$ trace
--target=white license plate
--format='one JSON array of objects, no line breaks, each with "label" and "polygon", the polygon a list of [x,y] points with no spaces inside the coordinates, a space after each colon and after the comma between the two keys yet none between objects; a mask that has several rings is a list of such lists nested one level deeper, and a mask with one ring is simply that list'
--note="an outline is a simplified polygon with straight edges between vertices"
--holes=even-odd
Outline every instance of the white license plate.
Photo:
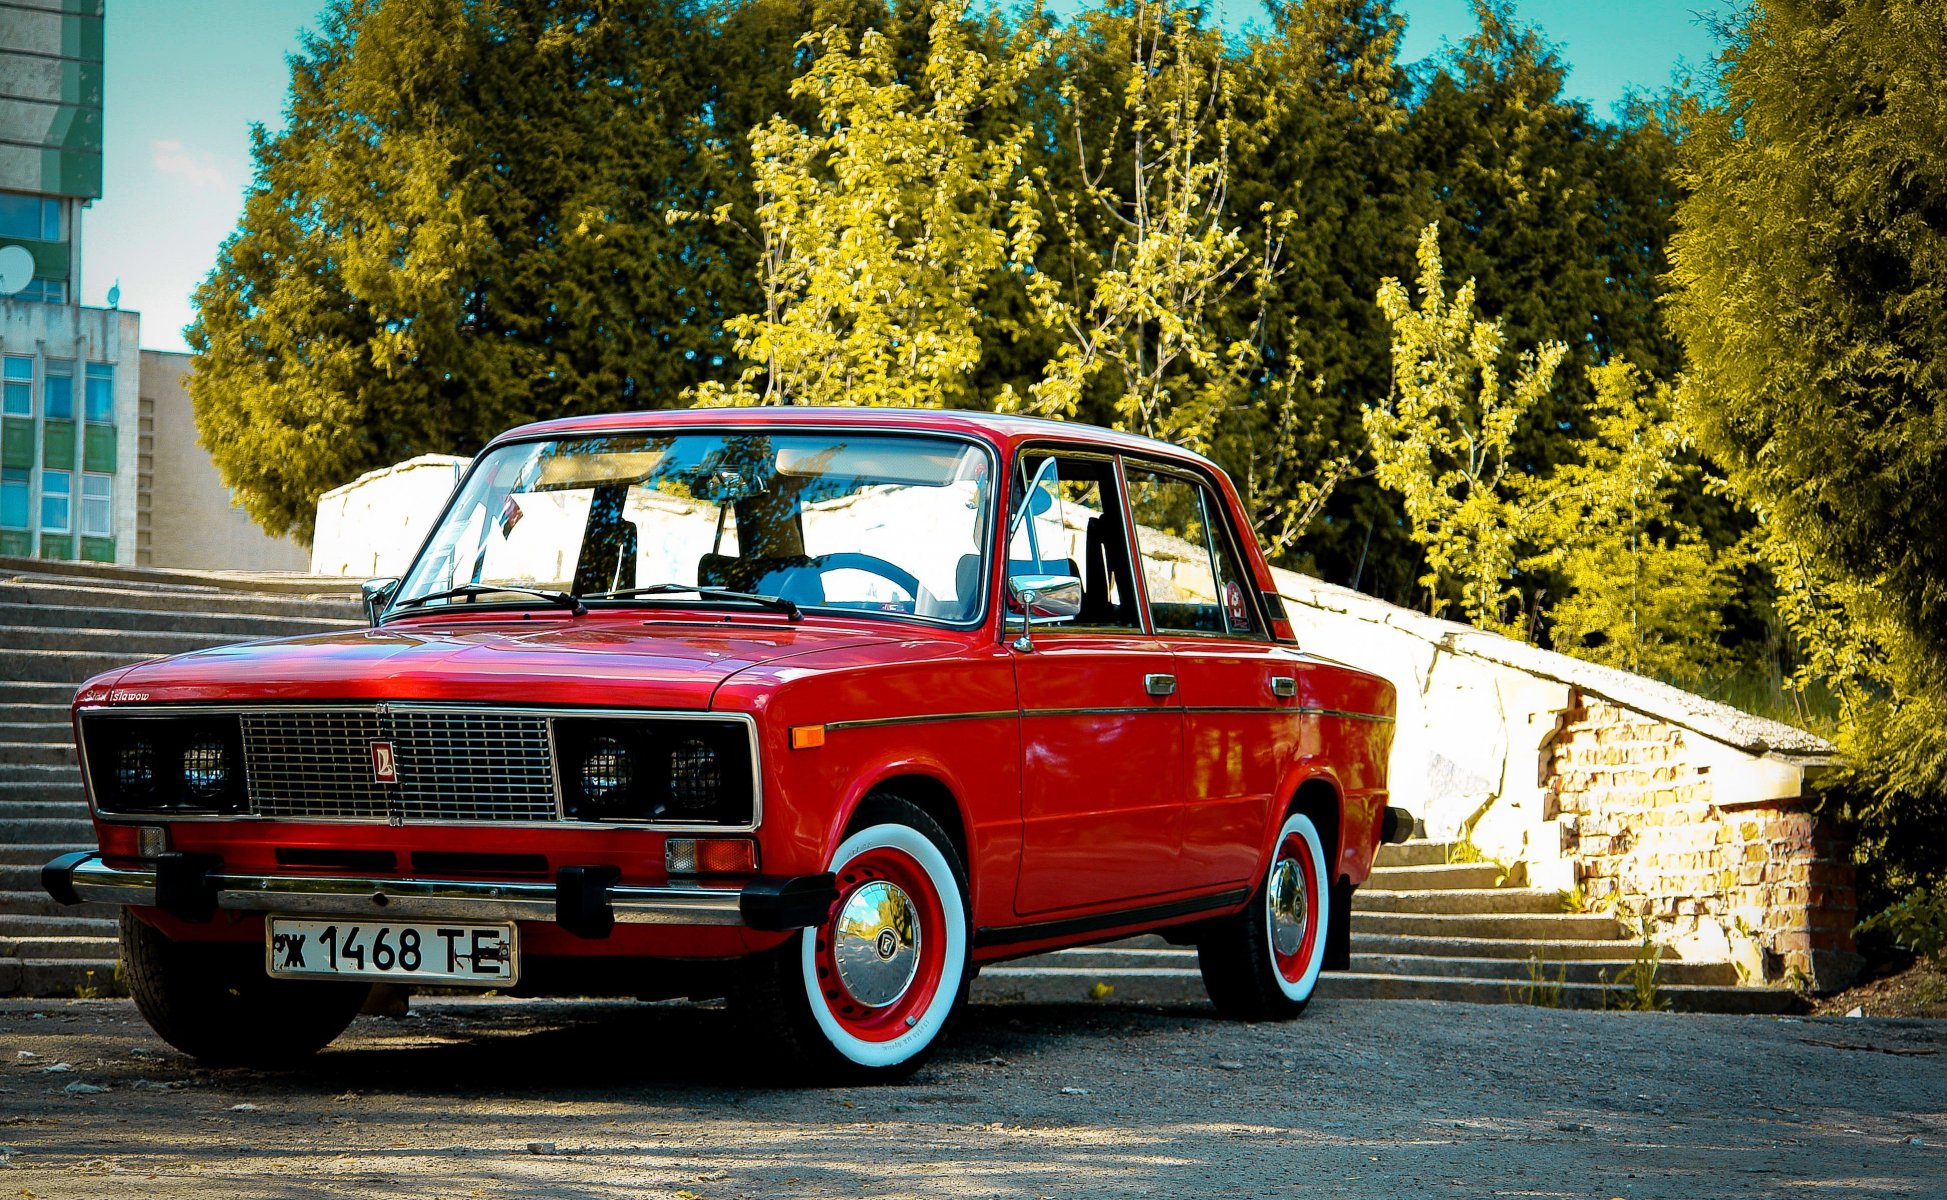
[{"label": "white license plate", "polygon": [[271,916],[266,922],[268,974],[280,977],[383,980],[405,982],[508,985],[518,981],[518,948],[514,925],[441,922],[375,922],[351,919],[306,919]]}]

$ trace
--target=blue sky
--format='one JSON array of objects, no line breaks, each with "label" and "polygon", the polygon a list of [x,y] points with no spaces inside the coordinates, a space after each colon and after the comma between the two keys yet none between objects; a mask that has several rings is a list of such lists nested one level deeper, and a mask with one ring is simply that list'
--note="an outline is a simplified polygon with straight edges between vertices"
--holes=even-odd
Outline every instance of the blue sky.
[{"label": "blue sky", "polygon": [[[102,305],[109,287],[119,281],[121,306],[143,313],[142,342],[148,349],[185,350],[180,330],[191,320],[190,293],[211,268],[218,245],[235,225],[250,172],[248,129],[252,122],[280,125],[288,73],[284,57],[297,48],[300,30],[312,26],[323,0],[110,0],[107,6],[104,195],[84,216],[82,303]],[[1520,17],[1540,26],[1572,66],[1567,88],[1604,114],[1631,87],[1656,88],[1666,84],[1680,61],[1699,68],[1711,60],[1717,45],[1695,13],[1726,8],[1727,0],[1517,0]],[[1436,54],[1445,42],[1462,40],[1473,28],[1470,0],[1394,0],[1408,22],[1402,57],[1411,62]],[[1226,25],[1248,24],[1260,10],[1252,0],[1218,0]]]}]

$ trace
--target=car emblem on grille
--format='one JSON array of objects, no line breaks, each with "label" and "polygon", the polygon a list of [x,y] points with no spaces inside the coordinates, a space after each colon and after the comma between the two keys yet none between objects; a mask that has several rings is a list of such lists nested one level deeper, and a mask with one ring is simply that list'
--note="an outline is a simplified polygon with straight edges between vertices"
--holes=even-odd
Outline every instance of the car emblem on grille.
[{"label": "car emblem on grille", "polygon": [[372,741],[370,747],[374,778],[377,783],[386,784],[396,784],[398,780],[397,760],[393,744],[388,741]]}]

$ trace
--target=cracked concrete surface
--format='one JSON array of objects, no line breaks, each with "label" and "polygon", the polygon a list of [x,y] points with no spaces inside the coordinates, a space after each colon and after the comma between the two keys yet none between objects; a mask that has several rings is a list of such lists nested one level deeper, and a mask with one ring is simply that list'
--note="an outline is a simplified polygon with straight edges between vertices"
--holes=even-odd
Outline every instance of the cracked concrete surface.
[{"label": "cracked concrete surface", "polygon": [[729,1016],[713,1007],[597,1002],[429,1001],[404,1022],[364,1017],[306,1073],[205,1072],[161,1045],[126,1002],[0,1003],[0,1183],[5,1195],[42,1198],[213,1197],[918,1197],[1241,1196],[1713,1198],[1717,1197],[1947,1197],[1947,1024],[1913,1021],[1690,1016],[1320,999],[1298,1023],[1249,1026],[1217,1022],[1205,1008],[977,1005],[940,1055],[908,1085],[865,1090],[784,1090],[750,1085]]}]

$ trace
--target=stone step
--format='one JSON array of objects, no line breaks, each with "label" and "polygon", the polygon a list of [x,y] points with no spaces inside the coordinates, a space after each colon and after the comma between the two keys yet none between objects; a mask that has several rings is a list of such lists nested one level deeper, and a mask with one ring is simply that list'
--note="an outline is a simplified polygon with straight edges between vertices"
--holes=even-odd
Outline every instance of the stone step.
[{"label": "stone step", "polygon": [[[1092,968],[1027,960],[982,968],[970,991],[977,1003],[1133,1003],[1177,1006],[1208,1005],[1200,973],[1193,967],[1134,967],[1111,975]],[[1417,999],[1496,1004],[1525,1002],[1531,996],[1498,980],[1413,976],[1355,972],[1328,972],[1320,976],[1315,1001],[1321,1005],[1344,999]],[[1733,1013],[1775,1013],[1789,1011],[1798,1004],[1798,996],[1786,989],[1752,988],[1673,984],[1659,989],[1658,999],[1674,1011]],[[1540,997],[1555,1000],[1557,1007],[1621,1008],[1625,994],[1618,988],[1571,982]]]},{"label": "stone step", "polygon": [[70,843],[81,846],[93,845],[95,836],[92,822],[81,816],[70,818],[12,818],[0,813],[0,842],[10,843],[14,842],[43,844],[54,843]]},{"label": "stone step", "polygon": [[72,744],[74,739],[72,723],[67,718],[66,709],[56,710],[49,708],[48,712],[58,712],[59,716],[54,720],[18,721],[11,722],[0,717],[0,740],[36,744]]},{"label": "stone step", "polygon": [[[92,841],[86,844],[76,843],[12,843],[0,845],[0,865],[13,866],[31,866],[37,873],[40,866],[63,854],[77,850],[94,849]],[[38,886],[38,874],[36,874],[36,886]]]},{"label": "stone step", "polygon": [[79,784],[81,777],[78,762],[71,757],[68,762],[21,763],[0,761],[0,782],[15,782],[35,786],[58,786]]},{"label": "stone step", "polygon": [[1404,843],[1380,846],[1374,861],[1376,867],[1394,867],[1446,865],[1452,852],[1453,844],[1422,839],[1411,839]]},{"label": "stone step", "polygon": [[275,596],[211,588],[142,587],[125,584],[70,583],[18,578],[0,579],[0,603],[38,606],[52,613],[108,609],[195,613],[215,611],[257,616],[348,621],[362,621],[362,606],[356,599],[318,598],[302,595]]},{"label": "stone step", "polygon": [[[1617,961],[1526,960],[1353,953],[1350,968],[1356,973],[1491,980],[1541,993],[1559,983],[1619,985],[1633,960]],[[1665,958],[1656,965],[1659,984],[1734,986],[1739,982],[1736,969],[1731,963],[1689,962]]]},{"label": "stone step", "polygon": [[20,731],[12,730],[0,730],[0,736],[10,740],[0,740],[0,765],[39,765],[68,766],[77,764],[76,751],[71,739],[60,741],[15,741],[10,738]]},{"label": "stone step", "polygon": [[67,686],[59,686],[59,701],[47,703],[0,703],[0,731],[16,728],[47,725],[71,725],[71,704],[75,689]]},{"label": "stone step", "polygon": [[58,801],[80,804],[86,800],[81,778],[78,769],[69,778],[0,780],[0,812],[8,804],[18,802]]},{"label": "stone step", "polygon": [[139,652],[123,654],[94,651],[54,650],[23,650],[7,652],[5,670],[13,680],[66,684],[71,697],[75,687],[96,675],[157,656]]},{"label": "stone step", "polygon": [[89,811],[84,801],[77,800],[36,798],[32,799],[0,799],[0,819],[84,819],[88,817]]},{"label": "stone step", "polygon": [[287,636],[300,633],[327,632],[362,626],[361,619],[229,611],[219,600],[212,600],[210,611],[169,610],[129,607],[61,607],[8,600],[0,590],[0,626],[55,628],[71,626],[144,633],[149,632],[199,634],[225,637],[233,641]]},{"label": "stone step", "polygon": [[0,959],[0,995],[41,999],[94,998],[125,995],[126,990],[117,977],[115,959]]},{"label": "stone step", "polygon": [[1593,939],[1555,938],[1547,939],[1487,937],[1455,937],[1361,933],[1352,941],[1355,953],[1525,961],[1538,956],[1547,962],[1582,961],[1626,964],[1634,958],[1638,945],[1634,940],[1620,937]]},{"label": "stone step", "polygon": [[1355,910],[1350,918],[1353,937],[1372,934],[1395,934],[1455,938],[1495,938],[1596,940],[1621,938],[1624,928],[1611,916],[1551,913],[1477,914],[1372,913]]},{"label": "stone step", "polygon": [[1375,867],[1363,887],[1378,890],[1407,891],[1443,889],[1490,889],[1498,886],[1503,872],[1501,867],[1492,863],[1476,863],[1456,864],[1433,863],[1424,865]]},{"label": "stone step", "polygon": [[1563,897],[1560,892],[1547,889],[1521,888],[1396,891],[1361,888],[1354,893],[1352,907],[1354,913],[1410,913],[1452,915],[1476,914],[1562,914]]},{"label": "stone step", "polygon": [[0,957],[47,960],[56,959],[87,959],[112,961],[119,956],[119,943],[116,937],[34,937],[0,939]]},{"label": "stone step", "polygon": [[114,938],[118,936],[118,923],[114,913],[103,916],[77,913],[53,916],[0,912],[0,939],[20,939],[50,937],[99,937]]},{"label": "stone step", "polygon": [[71,685],[58,682],[24,682],[10,678],[0,682],[0,704],[8,707],[24,705],[39,706],[56,706],[63,711],[67,710],[73,701],[76,689]]},{"label": "stone step", "polygon": [[54,916],[115,917],[118,906],[109,903],[89,902],[71,906],[61,904],[39,888],[37,875],[32,890],[0,890],[0,912],[12,916]]},{"label": "stone step", "polygon": [[136,657],[159,657],[234,643],[240,639],[221,634],[121,630],[90,625],[71,626],[0,626],[0,650],[10,658],[18,651],[51,651],[88,652]]}]

